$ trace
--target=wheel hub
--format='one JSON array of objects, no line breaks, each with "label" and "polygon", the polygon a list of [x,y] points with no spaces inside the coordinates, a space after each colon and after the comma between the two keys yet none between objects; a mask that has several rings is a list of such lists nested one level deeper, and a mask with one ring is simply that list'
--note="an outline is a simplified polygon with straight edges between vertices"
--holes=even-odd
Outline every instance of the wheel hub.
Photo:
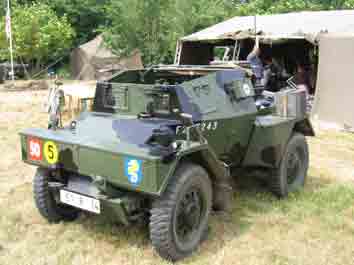
[{"label": "wheel hub", "polygon": [[300,172],[301,164],[300,154],[298,152],[294,152],[289,155],[287,163],[287,180],[288,184],[292,184],[296,179]]},{"label": "wheel hub", "polygon": [[179,238],[183,241],[189,240],[189,238],[193,236],[194,232],[198,229],[201,219],[202,207],[202,201],[200,195],[198,191],[193,189],[187,192],[182,199],[178,208],[177,215],[177,234]]}]

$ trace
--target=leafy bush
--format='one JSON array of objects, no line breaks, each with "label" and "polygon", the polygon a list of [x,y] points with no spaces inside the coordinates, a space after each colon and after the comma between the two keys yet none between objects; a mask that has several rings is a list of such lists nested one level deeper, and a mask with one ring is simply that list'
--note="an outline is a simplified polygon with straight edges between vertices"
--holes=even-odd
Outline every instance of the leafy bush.
[{"label": "leafy bush", "polygon": [[[104,25],[108,22],[106,13],[105,12],[105,8],[106,4],[110,0],[41,0],[46,3],[55,11],[58,16],[66,16],[68,21],[75,30],[77,34],[74,40],[74,45],[76,46],[84,43],[94,38],[97,34],[96,30],[102,25]],[[130,0],[125,0],[125,2],[130,2]]]},{"label": "leafy bush", "polygon": [[[26,5],[14,5],[12,9],[12,28],[14,44],[14,58],[21,58],[24,62],[36,66],[36,71],[40,68],[42,64],[59,57],[65,55],[72,46],[72,42],[75,36],[75,32],[69,23],[66,16],[58,17],[54,11],[46,4],[37,3]],[[0,36],[0,58],[4,60],[9,60],[8,44],[4,31],[1,31]],[[4,28],[4,19],[0,19],[0,28]]]},{"label": "leafy bush", "polygon": [[142,51],[145,64],[167,63],[171,63],[174,57],[176,42],[181,36],[192,33],[210,25],[223,20],[227,18],[224,2],[220,1],[201,0],[197,1],[181,0],[132,0],[128,1],[112,1],[106,8],[106,13],[109,21],[111,21],[111,26],[100,29],[105,32],[105,39],[112,48],[119,54],[127,55],[137,48]]}]

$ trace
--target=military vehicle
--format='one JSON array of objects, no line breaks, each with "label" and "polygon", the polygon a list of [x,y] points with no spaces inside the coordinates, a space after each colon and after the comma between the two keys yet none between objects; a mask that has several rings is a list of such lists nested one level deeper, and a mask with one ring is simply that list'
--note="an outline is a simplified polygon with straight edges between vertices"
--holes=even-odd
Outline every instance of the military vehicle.
[{"label": "military vehicle", "polygon": [[98,83],[92,109],[83,112],[66,126],[61,125],[60,108],[64,105],[62,93],[56,93],[53,101],[49,129],[34,128],[21,131],[22,159],[27,163],[38,167],[34,180],[34,199],[40,214],[50,222],[73,221],[81,210],[116,218],[120,223],[127,225],[148,217],[151,241],[157,252],[164,258],[175,261],[191,254],[206,236],[210,210],[230,210],[232,195],[231,179],[235,175],[242,177],[261,171],[271,190],[279,197],[284,197],[304,185],[309,161],[308,147],[305,136],[313,136],[314,132],[304,110],[304,94],[296,90],[289,90],[273,97],[274,103],[268,104],[263,96],[257,96],[249,75],[246,71],[233,67],[209,66],[160,66],[147,69],[121,72],[108,81]]}]

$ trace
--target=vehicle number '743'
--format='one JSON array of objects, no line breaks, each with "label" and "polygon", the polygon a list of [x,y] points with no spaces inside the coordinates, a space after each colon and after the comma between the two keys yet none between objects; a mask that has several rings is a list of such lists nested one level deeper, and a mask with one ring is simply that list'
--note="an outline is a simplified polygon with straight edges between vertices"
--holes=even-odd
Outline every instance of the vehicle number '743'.
[{"label": "vehicle number '743'", "polygon": [[[209,131],[213,131],[217,130],[218,126],[218,121],[209,121],[211,122],[206,122],[196,123],[196,126],[197,124],[201,132]],[[186,132],[186,127],[184,126],[177,126],[176,129],[176,134],[185,134]]]}]

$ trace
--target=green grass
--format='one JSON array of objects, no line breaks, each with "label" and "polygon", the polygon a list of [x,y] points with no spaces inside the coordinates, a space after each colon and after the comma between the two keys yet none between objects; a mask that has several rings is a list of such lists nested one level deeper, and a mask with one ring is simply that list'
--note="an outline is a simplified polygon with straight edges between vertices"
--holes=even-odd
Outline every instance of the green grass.
[{"label": "green grass", "polygon": [[[333,264],[349,264],[353,253],[354,235],[354,186],[343,183],[329,183],[325,182],[320,185],[310,179],[306,189],[293,194],[286,200],[279,200],[261,187],[247,186],[235,191],[233,209],[230,214],[213,214],[211,218],[209,236],[195,255],[179,263],[181,264],[322,264],[318,255],[323,255]],[[55,225],[49,225],[39,216],[32,202],[31,186],[25,183],[0,203],[0,208],[5,210],[0,219],[0,246],[0,264],[142,264],[169,264],[154,253],[149,240],[147,227],[139,225],[127,228],[107,221],[101,217],[84,214],[75,223],[63,223]],[[328,247],[328,252],[323,252],[323,246]],[[311,254],[305,250],[311,250]],[[336,249],[341,250],[337,254]]]}]

